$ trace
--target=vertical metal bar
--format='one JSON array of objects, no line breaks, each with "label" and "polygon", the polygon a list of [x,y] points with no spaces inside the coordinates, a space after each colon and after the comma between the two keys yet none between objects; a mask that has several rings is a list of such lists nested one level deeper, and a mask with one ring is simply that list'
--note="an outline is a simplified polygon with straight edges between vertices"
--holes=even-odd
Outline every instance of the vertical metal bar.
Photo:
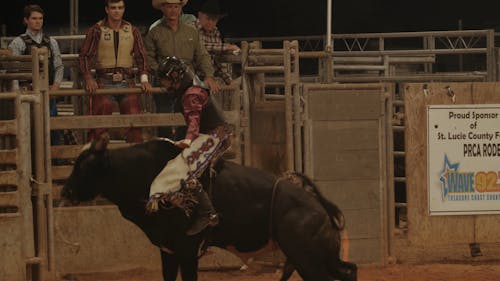
[{"label": "vertical metal bar", "polygon": [[387,94],[386,92],[385,105],[384,126],[386,146],[385,152],[386,166],[385,176],[387,189],[386,192],[386,210],[384,213],[387,219],[385,220],[386,226],[385,228],[387,232],[387,244],[386,246],[388,259],[392,256],[394,251],[393,247],[395,222],[395,208],[394,175],[394,150],[393,139],[392,118],[394,110],[393,104],[393,100],[395,89],[395,84],[386,84]]},{"label": "vertical metal bar", "polygon": [[[40,257],[41,261],[39,265],[39,280],[42,281],[46,280],[47,266],[47,234],[46,213],[43,188],[43,183],[45,182],[44,173],[44,155],[43,132],[43,122],[42,118],[43,114],[42,103],[34,103],[34,127],[35,139],[34,143],[35,153],[35,179],[34,186],[36,199],[37,227],[37,256]],[[33,46],[32,51],[32,77],[33,93],[40,96],[40,79],[39,56],[39,49]],[[43,97],[39,100],[43,101]]]},{"label": "vertical metal bar", "polygon": [[291,66],[290,41],[284,41],[284,76],[285,98],[285,117],[286,149],[286,167],[287,171],[292,171],[294,168],[294,160],[293,137],[293,121],[292,110],[293,102],[292,97]]},{"label": "vertical metal bar", "polygon": [[55,251],[54,246],[54,222],[53,213],[52,186],[51,167],[50,132],[50,110],[49,105],[50,101],[49,92],[49,86],[48,49],[44,47],[41,51],[43,55],[43,72],[44,74],[40,80],[40,90],[43,102],[43,126],[44,133],[43,137],[44,151],[44,165],[45,169],[44,174],[44,182],[46,185],[45,193],[47,205],[46,207],[47,223],[47,234],[48,256],[48,269],[51,274],[55,273],[54,269],[55,263],[54,255]]},{"label": "vertical metal bar", "polygon": [[500,81],[500,48],[496,48],[495,51],[496,49],[496,71],[497,69],[496,76],[497,74],[496,78],[496,81]]},{"label": "vertical metal bar", "polygon": [[488,30],[486,35],[487,51],[487,77],[488,81],[495,81],[496,76],[495,57],[495,40],[494,31],[495,30],[492,29]]},{"label": "vertical metal bar", "polygon": [[241,126],[243,127],[244,153],[243,161],[244,165],[250,166],[252,164],[251,153],[252,149],[251,147],[252,141],[251,143],[250,116],[250,105],[249,82],[249,78],[247,73],[245,69],[248,64],[248,60],[249,48],[248,42],[244,41],[241,44],[241,54],[242,61],[241,65],[242,71],[242,102],[243,106],[242,119]]},{"label": "vertical metal bar", "polygon": [[334,46],[333,48],[332,29],[332,14],[333,0],[327,0],[327,33],[325,37],[325,51],[329,55],[325,58],[320,59],[320,61],[323,61],[326,72],[326,77],[321,81],[325,82],[329,82],[333,81],[334,72],[333,71],[333,54]]},{"label": "vertical metal bar", "polygon": [[304,98],[304,119],[305,117],[304,124],[304,170],[305,174],[314,179],[312,164],[312,135],[311,130],[312,132],[312,122],[309,116],[309,111],[308,107],[309,103],[309,92],[307,87],[301,87],[302,94]]},{"label": "vertical metal bar", "polygon": [[[459,54],[458,57],[459,71],[462,72],[463,72],[463,54]],[[463,26],[462,19],[459,19],[458,22],[458,30],[463,30]]]},{"label": "vertical metal bar", "polygon": [[[74,28],[75,10],[75,0],[70,0],[70,8],[69,6],[70,17],[69,21],[70,35],[74,35]],[[70,45],[71,54],[72,52],[73,54],[75,50],[74,45],[74,40],[71,40]]]},{"label": "vertical metal bar", "polygon": [[387,99],[384,94],[381,90],[378,94],[381,98],[380,103],[381,108],[380,110],[381,114],[378,121],[379,125],[378,131],[379,153],[379,186],[380,209],[381,233],[381,237],[385,237],[381,241],[381,260],[385,265],[387,256],[388,234],[387,199],[388,201],[387,194],[387,162],[388,161],[387,154],[387,139],[386,128]]},{"label": "vertical metal bar", "polygon": [[[75,34],[78,34],[79,30],[79,0],[73,0],[75,1],[74,8],[75,12],[74,21],[74,30]],[[75,51],[76,53],[76,50]]]},{"label": "vertical metal bar", "polygon": [[30,104],[21,102],[21,96],[18,95],[15,101],[15,111],[18,131],[16,135],[17,143],[17,170],[19,175],[18,190],[20,197],[20,210],[22,218],[22,226],[23,232],[22,245],[23,257],[27,259],[35,257],[34,241],[33,218],[33,207],[31,198],[32,194],[30,186],[30,176],[32,172],[31,159],[30,123]]},{"label": "vertical metal bar", "polygon": [[298,40],[293,40],[290,46],[291,48],[291,55],[293,64],[291,69],[292,73],[291,75],[293,87],[292,86],[293,102],[294,124],[294,142],[295,172],[303,172],[303,163],[302,158],[303,154],[302,149],[302,128],[303,124],[302,119],[302,108],[300,100],[300,95],[299,84],[300,80],[299,67],[299,53]]},{"label": "vertical metal bar", "polygon": [[331,51],[332,49],[332,1],[334,0],[327,0],[327,23],[326,29],[327,31],[326,36],[326,40],[325,51]]},{"label": "vertical metal bar", "polygon": [[234,121],[234,133],[235,135],[233,141],[236,148],[236,155],[235,159],[236,163],[242,164],[242,149],[241,144],[242,146],[241,140],[242,136],[241,127],[241,116],[242,112],[241,107],[241,97],[242,93],[241,88],[241,77],[237,86],[237,87],[233,89],[230,96],[231,98],[231,107],[230,112],[233,112],[236,119]]},{"label": "vertical metal bar", "polygon": [[[434,50],[435,48],[435,36],[431,35],[432,36],[425,37],[427,41],[426,49],[430,50]],[[431,63],[429,63],[425,65],[425,72],[430,73],[434,72],[433,71],[433,64]]]},{"label": "vertical metal bar", "polygon": [[[253,79],[252,79],[248,81],[252,81],[251,88],[250,103],[253,104],[257,102],[260,102],[265,101],[265,96],[264,98],[265,92],[265,72],[260,72],[256,73],[251,74]],[[262,49],[262,42],[260,41],[254,41],[249,44],[249,49]]]}]

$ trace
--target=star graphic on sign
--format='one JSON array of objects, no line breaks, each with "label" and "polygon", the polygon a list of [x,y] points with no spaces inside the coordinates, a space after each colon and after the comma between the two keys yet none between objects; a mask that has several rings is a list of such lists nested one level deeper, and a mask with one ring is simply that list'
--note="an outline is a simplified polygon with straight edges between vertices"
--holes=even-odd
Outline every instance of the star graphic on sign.
[{"label": "star graphic on sign", "polygon": [[446,198],[446,192],[447,188],[448,176],[450,171],[455,171],[455,173],[458,169],[459,163],[457,163],[451,164],[446,154],[445,153],[445,157],[442,170],[440,172],[440,180],[442,184],[443,189],[442,196],[443,201],[445,196]]}]

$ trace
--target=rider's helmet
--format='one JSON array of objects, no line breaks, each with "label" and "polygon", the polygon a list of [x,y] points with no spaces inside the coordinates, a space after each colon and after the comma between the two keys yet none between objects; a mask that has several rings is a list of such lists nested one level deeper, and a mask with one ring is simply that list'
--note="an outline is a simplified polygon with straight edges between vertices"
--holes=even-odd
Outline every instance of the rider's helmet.
[{"label": "rider's helmet", "polygon": [[187,66],[181,60],[174,56],[170,57],[166,57],[159,65],[157,72],[159,79],[167,79],[174,82],[178,82],[182,80],[187,71]]}]

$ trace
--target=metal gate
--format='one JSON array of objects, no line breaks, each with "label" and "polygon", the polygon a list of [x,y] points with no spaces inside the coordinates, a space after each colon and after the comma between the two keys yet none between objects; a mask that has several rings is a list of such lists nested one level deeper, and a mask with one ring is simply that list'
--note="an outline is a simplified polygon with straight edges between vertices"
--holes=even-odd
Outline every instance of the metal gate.
[{"label": "metal gate", "polygon": [[50,192],[50,173],[47,163],[50,158],[49,145],[47,135],[43,132],[48,129],[48,111],[43,109],[48,107],[47,93],[48,89],[48,48],[33,48],[31,56],[2,56],[0,62],[17,62],[8,65],[16,69],[16,73],[0,73],[0,80],[21,79],[27,79],[32,81],[32,90],[28,91],[12,93],[4,92],[0,93],[0,105],[2,109],[0,119],[0,230],[0,243],[2,247],[0,253],[0,280],[46,280],[54,278],[53,234],[52,229],[53,218],[52,213],[52,202]]}]

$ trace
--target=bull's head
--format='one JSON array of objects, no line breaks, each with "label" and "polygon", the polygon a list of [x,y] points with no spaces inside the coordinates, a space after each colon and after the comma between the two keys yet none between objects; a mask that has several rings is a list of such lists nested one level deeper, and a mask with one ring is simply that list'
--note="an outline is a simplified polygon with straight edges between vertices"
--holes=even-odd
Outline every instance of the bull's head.
[{"label": "bull's head", "polygon": [[61,192],[62,198],[68,200],[73,204],[77,204],[82,201],[88,201],[93,199],[100,193],[99,186],[99,179],[105,174],[108,167],[107,152],[107,145],[109,142],[109,135],[103,134],[99,139],[86,146],[76,160],[71,174],[64,186]]}]

